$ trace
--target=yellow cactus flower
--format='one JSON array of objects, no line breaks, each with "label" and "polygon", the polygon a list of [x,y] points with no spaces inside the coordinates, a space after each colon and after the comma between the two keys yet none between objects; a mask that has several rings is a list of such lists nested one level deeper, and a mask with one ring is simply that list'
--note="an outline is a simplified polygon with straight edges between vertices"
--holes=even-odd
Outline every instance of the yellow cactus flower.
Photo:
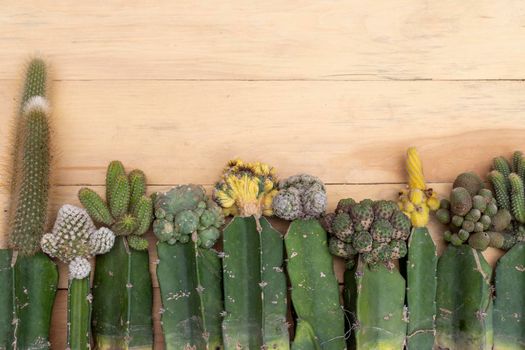
[{"label": "yellow cactus flower", "polygon": [[436,194],[431,188],[427,188],[423,172],[422,164],[417,151],[413,146],[407,150],[406,168],[408,175],[408,190],[401,190],[399,194],[398,203],[400,207],[411,220],[413,226],[418,227],[424,226],[428,223],[430,210],[434,211],[438,209],[440,204]]},{"label": "yellow cactus flower", "polygon": [[254,216],[257,218],[263,215],[272,215],[272,202],[273,198],[277,193],[274,169],[268,165],[260,162],[250,163],[246,163],[239,159],[235,159],[228,162],[226,167],[223,172],[220,182],[216,184],[213,196],[216,201],[223,209],[225,215]]}]

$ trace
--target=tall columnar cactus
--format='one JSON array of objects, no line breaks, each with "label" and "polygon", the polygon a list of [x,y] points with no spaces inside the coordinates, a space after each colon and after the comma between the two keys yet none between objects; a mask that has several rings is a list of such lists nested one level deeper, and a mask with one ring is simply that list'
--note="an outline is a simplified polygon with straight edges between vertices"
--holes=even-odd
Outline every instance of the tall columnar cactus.
[{"label": "tall columnar cactus", "polygon": [[263,163],[245,163],[239,160],[230,162],[223,173],[221,181],[216,184],[213,197],[219,205],[223,207],[225,215],[236,215],[223,231],[223,274],[225,309],[225,314],[222,325],[225,349],[289,349],[289,338],[286,319],[287,304],[286,295],[286,280],[283,270],[283,240],[281,236],[262,215],[272,215],[272,199],[277,193],[274,169]]},{"label": "tall columnar cactus", "polygon": [[144,173],[140,170],[134,170],[127,174],[121,162],[113,161],[108,166],[106,178],[106,202],[96,192],[87,188],[81,188],[78,195],[80,201],[95,223],[111,229],[117,237],[113,248],[108,254],[97,256],[93,288],[93,313],[92,320],[94,340],[98,349],[149,349],[153,348],[152,303],[152,284],[149,270],[148,241],[142,237],[150,228],[153,218],[153,208],[152,199],[146,195],[146,181]]},{"label": "tall columnar cactus", "polygon": [[448,230],[444,232],[444,240],[456,246],[467,243],[476,250],[483,251],[489,247],[493,247],[508,250],[515,242],[515,236],[506,232],[511,222],[510,212],[506,209],[498,209],[497,202],[490,190],[485,188],[481,179],[475,173],[462,173],[455,180],[449,200],[441,200],[441,208],[437,211],[436,216],[441,223],[449,226]]},{"label": "tall columnar cactus", "polygon": [[68,323],[67,344],[69,349],[90,349],[90,325],[91,305],[90,282],[89,277],[91,269],[89,258],[95,255],[107,253],[113,246],[115,239],[113,232],[104,227],[97,230],[93,222],[85,210],[71,205],[65,205],[60,208],[52,232],[44,235],[41,241],[42,250],[50,256],[56,258],[69,265],[68,312]]},{"label": "tall columnar cactus", "polygon": [[524,189],[525,175],[525,160],[521,151],[517,151],[513,154],[511,163],[501,156],[493,159],[493,169],[488,176],[494,190],[498,206],[502,210],[508,211],[511,222],[503,235],[513,238],[507,240],[508,244],[504,248],[511,249],[498,261],[495,274],[495,281],[496,297],[494,305],[494,349],[523,349],[525,345],[525,330],[523,326],[525,311],[525,303],[523,297],[525,293],[525,197]]},{"label": "tall columnar cactus", "polygon": [[[46,72],[46,65],[41,59],[34,59],[28,65],[26,79],[19,112],[16,121],[16,132],[12,152],[13,156],[13,177],[11,185],[12,190],[10,210],[10,220],[6,229],[9,233],[9,243],[15,254],[11,250],[5,249],[0,250],[0,283],[2,287],[0,294],[0,349],[48,349],[50,345],[48,339],[49,328],[58,279],[58,272],[55,264],[47,256],[40,252],[39,242],[46,228],[48,217],[49,178],[51,157],[50,146],[49,106],[46,96],[47,79]],[[13,266],[13,256],[16,260]]]},{"label": "tall columnar cactus", "polygon": [[159,241],[157,245],[158,259],[157,272],[162,302],[161,320],[166,349],[176,350],[180,349],[213,350],[222,348],[222,333],[221,328],[223,305],[221,261],[216,251],[212,249],[220,235],[219,229],[224,223],[224,217],[221,208],[207,197],[203,187],[195,185],[182,185],[173,188],[165,193],[156,193],[154,205],[156,218],[153,225],[153,230]]},{"label": "tall columnar cactus", "polygon": [[292,222],[284,238],[288,259],[287,269],[291,284],[291,293],[292,301],[297,318],[297,325],[292,349],[296,350],[315,349],[329,349],[340,350],[345,348],[344,314],[339,301],[339,286],[333,270],[332,258],[328,250],[326,233],[317,219],[325,212],[327,201],[325,186],[318,178],[304,174],[291,177],[280,183],[279,192],[273,201],[273,210],[275,215]]},{"label": "tall columnar cactus", "polygon": [[[409,318],[406,346],[408,350],[432,350],[434,343],[436,307],[435,295],[436,297],[437,279],[436,273],[437,265],[437,255],[436,246],[433,241],[426,226],[429,218],[428,214],[430,210],[436,210],[439,204],[436,194],[433,190],[426,187],[421,161],[415,148],[409,148],[407,154],[406,167],[409,179],[407,190],[401,192],[401,198],[398,204],[403,210],[411,206],[422,208],[426,205],[429,210],[424,210],[420,212],[416,209],[405,214],[411,218],[413,229],[408,242],[408,257],[406,265],[407,291],[407,302]],[[427,198],[421,201],[421,197]],[[404,197],[404,193],[409,195]]]},{"label": "tall columnar cactus", "polygon": [[[353,334],[347,346],[352,349],[402,349],[405,342],[407,325],[404,313],[405,281],[395,266],[394,261],[407,255],[406,241],[410,235],[411,225],[410,219],[399,209],[394,201],[373,201],[367,198],[357,204],[352,198],[339,200],[335,213],[325,215],[322,220],[323,227],[331,234],[329,248],[332,254],[346,259],[347,268],[355,273],[346,272],[344,277],[353,281],[345,281],[345,293],[344,300],[348,302],[345,306],[351,313],[350,328]],[[355,269],[356,258],[358,258],[358,264]]]}]

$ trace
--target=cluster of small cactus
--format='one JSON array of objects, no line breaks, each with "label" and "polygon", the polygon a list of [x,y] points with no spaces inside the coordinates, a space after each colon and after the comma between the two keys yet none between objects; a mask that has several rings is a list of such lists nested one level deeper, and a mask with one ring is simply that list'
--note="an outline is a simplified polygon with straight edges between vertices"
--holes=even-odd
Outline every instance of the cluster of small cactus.
[{"label": "cluster of small cactus", "polygon": [[181,185],[173,188],[165,193],[157,193],[155,197],[154,210],[156,219],[153,224],[153,230],[159,241],[174,244],[177,242],[186,243],[192,240],[196,242],[203,248],[211,248],[220,236],[220,228],[224,223],[224,216],[221,208],[213,201],[207,197],[203,187],[196,185]]},{"label": "cluster of small cactus", "polygon": [[493,187],[496,200],[497,200],[498,207],[509,212],[512,218],[512,225],[507,227],[507,232],[515,237],[517,241],[525,241],[525,192],[524,188],[525,176],[525,160],[521,151],[517,151],[512,155],[512,165],[503,157],[496,157],[493,161],[493,168],[488,177]]},{"label": "cluster of small cactus", "polygon": [[351,265],[356,255],[361,254],[362,259],[367,263],[372,265],[382,262],[390,266],[392,260],[403,258],[407,253],[407,246],[406,241],[410,235],[411,227],[410,219],[399,209],[395,202],[386,200],[374,201],[366,199],[356,203],[352,198],[339,200],[335,213],[326,214],[322,219],[323,226],[332,236],[329,243],[329,248],[332,254],[347,259]]},{"label": "cluster of small cactus", "polygon": [[140,170],[136,169],[126,174],[124,167],[120,161],[112,161],[108,166],[106,178],[106,202],[102,199],[98,193],[88,188],[81,188],[78,195],[80,201],[94,221],[99,224],[108,227],[118,236],[127,236],[129,245],[134,249],[139,250],[146,250],[148,246],[148,242],[142,237],[148,230],[153,220],[153,208],[152,199],[146,195],[146,181],[144,173]]},{"label": "cluster of small cactus", "polygon": [[492,191],[484,187],[483,181],[475,173],[467,172],[459,175],[454,182],[449,200],[443,199],[436,214],[439,221],[444,224],[449,226],[449,230],[444,232],[444,240],[458,246],[466,242],[473,248],[482,251],[490,246],[507,250],[514,244],[515,240],[513,236],[504,232],[511,222],[511,216],[509,211],[505,209],[498,209],[497,201],[493,196]]},{"label": "cluster of small cactus", "polygon": [[279,191],[273,200],[273,214],[285,220],[306,219],[317,218],[324,214],[326,208],[327,202],[326,190],[324,185],[321,180],[313,176],[305,174],[300,174],[288,178],[279,184]]},{"label": "cluster of small cactus", "polygon": [[436,193],[432,188],[428,188],[425,181],[421,161],[416,149],[412,147],[408,149],[407,154],[406,167],[409,179],[407,188],[400,191],[398,201],[399,208],[409,217],[414,227],[425,227],[429,220],[429,215],[431,211],[436,211],[439,207],[440,203]]},{"label": "cluster of small cactus", "polygon": [[225,215],[240,216],[246,217],[251,216],[259,217],[263,215],[269,216],[273,215],[272,206],[273,197],[277,194],[277,182],[274,169],[267,164],[258,162],[250,163],[237,159],[229,162],[227,166],[224,170],[220,181],[215,186],[213,197],[218,204],[223,208]]},{"label": "cluster of small cactus", "polygon": [[56,258],[69,265],[70,279],[81,279],[87,277],[91,270],[90,263],[88,259],[93,256],[107,253],[112,247],[116,236],[107,228],[103,227],[97,230],[93,222],[87,212],[80,208],[70,205],[64,205],[59,210],[58,215],[51,233],[45,234],[41,240],[41,246],[43,251],[50,256]]}]

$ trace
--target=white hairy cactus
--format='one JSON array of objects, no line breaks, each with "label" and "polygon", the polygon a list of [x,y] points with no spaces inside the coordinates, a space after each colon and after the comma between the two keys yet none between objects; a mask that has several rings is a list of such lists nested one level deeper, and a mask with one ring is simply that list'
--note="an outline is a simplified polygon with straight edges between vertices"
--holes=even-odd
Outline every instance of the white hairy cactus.
[{"label": "white hairy cactus", "polygon": [[107,253],[112,247],[114,243],[115,237],[114,233],[109,229],[104,227],[97,230],[93,222],[88,214],[85,210],[72,205],[65,205],[60,208],[52,232],[44,235],[41,240],[41,246],[43,251],[47,254],[69,264],[70,278],[83,278],[89,275],[91,268],[88,259],[95,255]]}]

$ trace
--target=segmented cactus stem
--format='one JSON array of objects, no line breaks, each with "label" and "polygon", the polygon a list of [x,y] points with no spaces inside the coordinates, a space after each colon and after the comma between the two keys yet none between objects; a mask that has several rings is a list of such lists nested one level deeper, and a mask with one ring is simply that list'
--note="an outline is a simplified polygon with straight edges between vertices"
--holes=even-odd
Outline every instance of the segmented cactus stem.
[{"label": "segmented cactus stem", "polygon": [[151,225],[152,221],[153,207],[153,203],[151,198],[146,196],[142,196],[142,197],[138,199],[135,206],[133,211],[133,215],[137,220],[137,226],[134,232],[135,235],[142,235],[146,233]]},{"label": "segmented cactus stem", "polygon": [[128,175],[130,184],[130,198],[129,207],[131,212],[134,212],[136,206],[141,199],[146,193],[146,178],[144,172],[138,169],[136,169],[131,171]]},{"label": "segmented cactus stem", "polygon": [[494,170],[495,170],[502,174],[506,180],[512,171],[509,163],[505,158],[500,156],[493,159],[493,166]]},{"label": "segmented cactus stem", "polygon": [[127,212],[129,204],[130,198],[130,184],[127,176],[125,175],[119,175],[115,180],[112,186],[112,190],[108,201],[110,210],[113,217],[117,219],[123,216]]},{"label": "segmented cactus stem", "polygon": [[92,219],[99,224],[103,224],[109,227],[113,224],[114,221],[109,210],[107,206],[101,197],[94,191],[88,188],[81,188],[78,193],[78,197],[80,201]]},{"label": "segmented cactus stem", "polygon": [[525,223],[525,198],[524,187],[522,179],[515,173],[511,173],[509,176],[509,180],[511,189],[511,198],[512,212],[514,217],[517,221],[521,223]]},{"label": "segmented cactus stem", "polygon": [[523,172],[525,170],[523,157],[523,153],[520,151],[515,151],[512,156],[512,168],[513,172],[517,173],[520,177],[524,175]]},{"label": "segmented cactus stem", "polygon": [[106,199],[107,203],[110,203],[112,192],[113,194],[115,184],[118,177],[126,175],[125,170],[123,164],[119,161],[112,161],[108,166],[106,176]]},{"label": "segmented cactus stem", "polygon": [[511,210],[511,202],[508,193],[507,184],[507,180],[501,172],[494,170],[490,172],[488,177],[491,182],[494,189],[496,199],[499,207],[504,209]]},{"label": "segmented cactus stem", "polygon": [[424,190],[426,189],[422,165],[417,151],[415,147],[408,148],[407,155],[406,166],[409,178],[409,187]]}]

